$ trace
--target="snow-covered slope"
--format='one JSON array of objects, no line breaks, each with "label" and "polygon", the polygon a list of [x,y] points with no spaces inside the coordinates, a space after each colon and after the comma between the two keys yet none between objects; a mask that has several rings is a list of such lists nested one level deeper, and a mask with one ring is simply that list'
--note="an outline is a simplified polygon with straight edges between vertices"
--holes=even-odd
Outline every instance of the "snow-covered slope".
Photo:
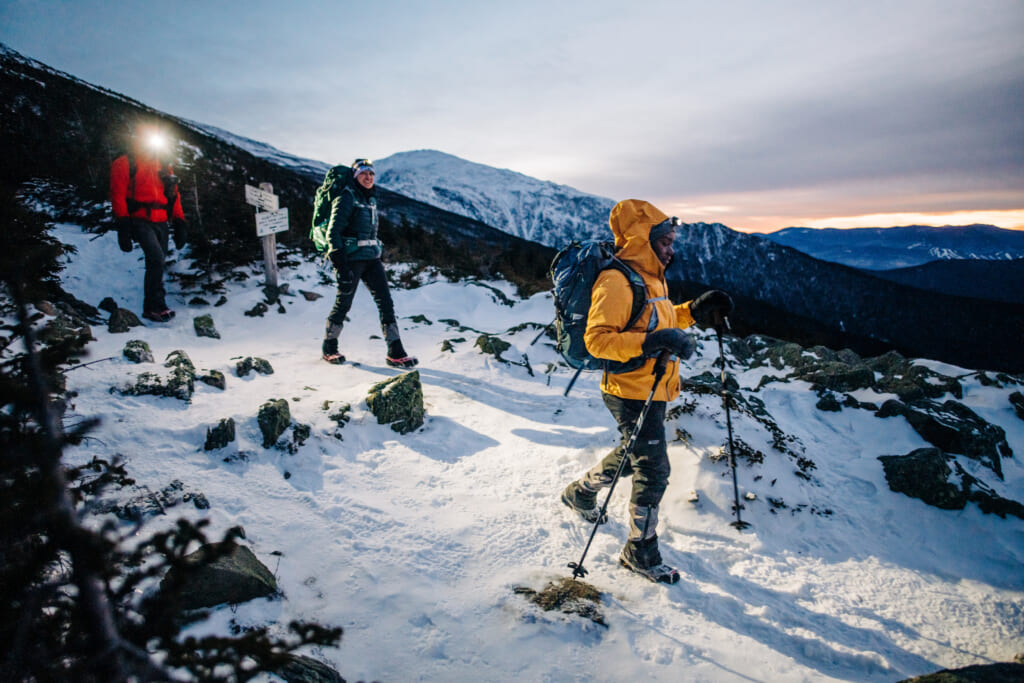
[{"label": "snow-covered slope", "polygon": [[[138,482],[123,498],[161,490],[174,480],[205,495],[209,509],[178,505],[147,529],[169,525],[178,515],[211,520],[211,537],[240,524],[249,546],[276,573],[283,597],[219,609],[189,632],[225,633],[268,623],[281,634],[292,619],[312,619],[345,627],[339,648],[307,653],[329,662],[349,681],[890,681],[960,665],[1007,661],[1024,649],[1024,537],[1020,518],[985,515],[973,502],[961,511],[943,511],[889,490],[878,456],[904,453],[926,445],[902,418],[881,418],[856,408],[831,413],[816,408],[819,397],[804,381],[761,383],[777,371],[730,361],[745,400],[762,403],[777,433],[751,412],[732,411],[736,439],[767,455],[759,465],[743,459],[738,471],[745,517],[754,527],[744,534],[731,528],[732,485],[726,460],[718,458],[727,437],[720,397],[685,393],[667,425],[672,479],[662,505],[661,544],[665,560],[681,569],[682,581],[674,586],[654,585],[617,566],[626,533],[628,485],[619,486],[610,504],[611,521],[599,530],[586,560],[587,580],[603,591],[607,629],[578,617],[542,612],[511,592],[519,584],[539,589],[549,580],[569,576],[591,530],[558,502],[559,492],[618,441],[593,375],[583,375],[568,398],[561,394],[571,374],[524,323],[547,323],[552,303],[546,293],[503,305],[493,287],[512,298],[513,289],[501,283],[431,282],[394,292],[406,346],[419,357],[427,415],[423,428],[403,436],[377,423],[364,402],[369,386],[398,373],[384,365],[374,303],[361,286],[340,343],[352,363],[334,367],[319,361],[319,344],[333,289],[310,262],[284,267],[280,281],[324,297],[291,296],[259,318],[244,314],[264,297],[259,272],[239,270],[222,306],[185,305],[193,295],[172,282],[170,299],[180,314],[170,323],[112,335],[97,325],[90,360],[108,359],[68,373],[68,389],[77,393],[67,419],[103,419],[96,433],[66,453],[70,465],[123,456],[128,474]],[[119,253],[113,238],[100,239],[64,224],[55,233],[79,251],[69,257],[64,286],[77,297],[96,305],[104,296],[139,311],[142,259]],[[984,383],[964,369],[926,363],[945,374],[965,375],[963,404],[1004,429],[1015,456],[1003,460],[1003,480],[975,461],[958,459],[975,476],[999,494],[1018,499],[1024,485],[1024,421],[1009,406],[1011,386]],[[228,377],[225,391],[198,382],[191,402],[110,392],[184,349],[199,371],[220,370]],[[292,452],[262,446],[256,419],[258,406],[272,398],[287,398],[294,422],[311,426],[311,438]],[[718,372],[715,337],[698,331],[699,351],[683,368],[686,376]],[[230,416],[237,425],[237,441],[215,452],[202,450],[207,428]],[[473,344],[480,332],[496,333],[511,344],[505,364]],[[145,339],[158,363],[134,365],[120,355],[127,339]],[[236,360],[250,355],[268,359],[276,372],[237,378]],[[193,331],[192,317],[211,313],[221,339],[200,338]],[[351,403],[351,422],[338,429],[324,403]],[[863,391],[857,398],[880,403],[890,397]],[[813,469],[771,445],[780,441]]]},{"label": "snow-covered slope", "polygon": [[375,161],[379,184],[396,192],[457,214],[472,218],[520,237],[554,247],[563,246],[573,239],[608,239],[608,215],[614,204],[613,200],[584,193],[567,186],[535,179],[513,171],[500,169],[467,161],[432,149],[400,153]]},{"label": "snow-covered slope", "polygon": [[256,141],[207,124],[192,121],[188,123],[196,129],[225,141],[250,153],[259,158],[265,159],[280,166],[291,169],[315,179],[321,180],[331,165],[325,162],[299,157],[282,151],[267,143]]}]

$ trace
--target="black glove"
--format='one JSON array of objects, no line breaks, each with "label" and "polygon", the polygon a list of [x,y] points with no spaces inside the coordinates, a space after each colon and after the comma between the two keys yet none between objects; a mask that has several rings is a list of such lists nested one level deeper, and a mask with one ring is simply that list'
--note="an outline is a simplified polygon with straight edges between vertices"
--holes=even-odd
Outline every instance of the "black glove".
[{"label": "black glove", "polygon": [[348,271],[348,268],[345,253],[339,249],[335,249],[329,253],[329,259],[336,270],[340,273],[344,273]]},{"label": "black glove", "polygon": [[118,246],[124,252],[131,252],[133,247],[132,238],[132,223],[130,217],[117,217],[115,220],[115,227],[117,232]]},{"label": "black glove", "polygon": [[656,356],[662,351],[667,351],[683,360],[690,358],[696,347],[695,343],[689,334],[678,328],[665,328],[647,334],[642,346],[643,353],[647,356]]},{"label": "black glove", "polygon": [[173,236],[174,247],[179,250],[183,248],[188,241],[188,223],[183,219],[174,218],[172,222]]},{"label": "black glove", "polygon": [[722,290],[709,290],[700,295],[690,303],[690,313],[700,328],[719,327],[723,324],[725,316],[729,315],[733,310],[733,302],[730,296]]}]

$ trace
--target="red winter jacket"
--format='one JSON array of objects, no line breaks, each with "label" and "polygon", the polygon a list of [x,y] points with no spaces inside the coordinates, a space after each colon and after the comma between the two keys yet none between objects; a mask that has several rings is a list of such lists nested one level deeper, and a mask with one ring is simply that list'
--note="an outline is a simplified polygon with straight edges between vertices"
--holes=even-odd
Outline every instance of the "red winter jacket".
[{"label": "red winter jacket", "polygon": [[[164,222],[168,220],[166,208],[167,202],[162,181],[158,173],[162,167],[160,160],[144,156],[136,156],[136,169],[134,180],[130,176],[130,163],[127,155],[123,155],[114,160],[111,167],[110,194],[115,218],[129,217],[128,200],[132,199],[139,204],[130,214],[132,218],[140,218],[153,222]],[[179,193],[175,198],[172,213],[172,218],[185,220]]]}]

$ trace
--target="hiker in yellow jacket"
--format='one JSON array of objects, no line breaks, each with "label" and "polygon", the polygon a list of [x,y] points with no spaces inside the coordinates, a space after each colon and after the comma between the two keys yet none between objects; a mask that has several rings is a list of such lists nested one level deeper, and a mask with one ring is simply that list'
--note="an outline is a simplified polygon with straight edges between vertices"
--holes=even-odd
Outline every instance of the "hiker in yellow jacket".
[{"label": "hiker in yellow jacket", "polygon": [[[675,221],[646,201],[632,199],[619,202],[611,211],[609,223],[615,238],[616,255],[642,277],[647,289],[646,309],[631,329],[623,329],[629,321],[632,305],[632,292],[625,274],[613,268],[601,272],[593,287],[585,338],[587,350],[595,357],[623,362],[642,355],[648,359],[640,368],[619,374],[604,372],[601,384],[602,398],[615,419],[622,437],[621,444],[579,479],[569,484],[562,495],[562,502],[590,522],[598,522],[597,491],[611,484],[648,396],[655,392],[633,449],[623,467],[621,476],[632,476],[629,537],[620,557],[621,564],[653,581],[675,583],[679,577],[677,570],[662,563],[657,538],[658,507],[666,489],[670,470],[664,428],[666,405],[679,396],[679,361],[689,358],[696,345],[683,329],[728,313],[733,308],[730,296],[714,289],[691,301],[674,306],[668,296],[665,269],[674,256]],[[656,388],[653,368],[657,357],[663,350],[671,354],[664,380]]]}]

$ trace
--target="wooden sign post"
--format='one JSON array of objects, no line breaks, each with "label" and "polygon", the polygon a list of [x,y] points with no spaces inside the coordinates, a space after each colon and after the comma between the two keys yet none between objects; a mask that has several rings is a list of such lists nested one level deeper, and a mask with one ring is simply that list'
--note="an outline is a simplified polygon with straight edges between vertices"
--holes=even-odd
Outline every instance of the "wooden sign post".
[{"label": "wooden sign post", "polygon": [[288,231],[289,225],[287,208],[279,209],[279,197],[273,193],[273,186],[269,183],[260,183],[259,189],[249,185],[245,185],[245,194],[246,202],[256,207],[256,225],[257,235],[261,238],[264,256],[266,285],[267,289],[276,294],[278,286],[278,270],[276,256],[276,232]]}]

